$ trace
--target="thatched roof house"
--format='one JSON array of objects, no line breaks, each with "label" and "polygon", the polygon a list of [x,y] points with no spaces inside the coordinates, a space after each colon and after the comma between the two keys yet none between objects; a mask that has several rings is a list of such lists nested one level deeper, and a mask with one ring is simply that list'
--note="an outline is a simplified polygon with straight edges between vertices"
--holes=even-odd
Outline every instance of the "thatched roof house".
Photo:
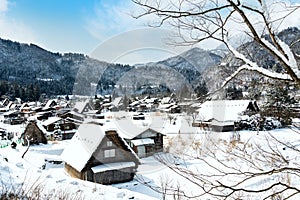
[{"label": "thatched roof house", "polygon": [[93,109],[90,103],[88,102],[90,101],[86,101],[84,102],[76,102],[73,109],[74,111],[80,114],[83,114],[88,112],[92,110],[93,110]]},{"label": "thatched roof house", "polygon": [[21,136],[21,137],[23,140],[23,145],[28,145],[28,140],[30,143],[31,144],[38,144],[40,143],[47,144],[46,131],[41,124],[36,121],[30,121],[27,125],[24,132]]},{"label": "thatched roof house", "polygon": [[108,131],[104,131],[103,128],[98,125],[92,124],[82,124],[62,154],[62,158],[65,163],[65,170],[70,176],[89,181],[104,184],[111,184],[133,180],[137,167],[140,162],[137,156],[124,140],[119,136],[117,132],[112,130]]},{"label": "thatched roof house", "polygon": [[259,109],[255,101],[247,100],[215,100],[213,101],[207,101],[202,104],[198,110],[198,116],[197,121],[201,123],[198,124],[204,124],[212,128],[212,130],[221,132],[222,131],[234,131],[234,122],[238,121],[245,111],[249,111],[258,112]]}]

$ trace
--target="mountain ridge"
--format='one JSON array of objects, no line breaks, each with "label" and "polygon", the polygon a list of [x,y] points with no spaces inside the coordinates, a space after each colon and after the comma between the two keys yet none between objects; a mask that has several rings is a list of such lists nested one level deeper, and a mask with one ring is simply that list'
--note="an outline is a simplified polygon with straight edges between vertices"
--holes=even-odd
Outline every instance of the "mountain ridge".
[{"label": "mountain ridge", "polygon": [[[117,91],[115,87],[125,74],[136,70],[137,66],[124,65],[100,61],[89,57],[83,54],[75,53],[54,53],[46,50],[34,44],[25,44],[0,38],[0,94],[18,98],[20,93],[25,93],[32,85],[38,89],[40,94],[45,93],[48,95],[74,94],[89,95],[100,93],[101,94],[109,94]],[[204,70],[196,68],[200,66],[196,59],[195,52],[201,53],[206,55],[201,57],[213,56],[219,59],[206,58],[210,62],[204,66],[207,67],[211,63],[216,64],[217,61],[220,60],[218,56],[199,49],[194,48],[182,54],[159,62],[142,65],[140,66],[164,66],[173,69],[183,76],[187,84],[194,86],[197,82],[201,82],[198,77],[202,78],[200,72]],[[145,84],[141,79],[139,83],[132,83],[135,88]],[[19,85],[18,87],[6,89],[11,85]],[[34,100],[31,98],[26,98],[26,100]],[[120,92],[116,95],[123,95]],[[20,90],[19,92],[15,92],[15,90]],[[14,95],[13,93],[18,93],[18,95]]]},{"label": "mountain ridge", "polygon": [[[125,95],[153,94],[164,92],[185,91],[188,87],[190,92],[195,92],[200,96],[219,87],[226,77],[243,64],[241,60],[237,59],[231,54],[224,50],[205,50],[198,48],[193,48],[176,56],[171,57],[161,61],[131,66],[114,63],[108,63],[91,58],[86,55],[78,53],[53,53],[42,48],[34,44],[25,44],[0,38],[0,95],[5,95],[12,98],[21,97],[25,100],[36,100],[37,97],[44,93],[49,96],[54,95],[77,94],[81,95],[112,94],[116,96]],[[249,59],[257,61],[258,65],[279,72],[282,70],[280,63],[276,62],[268,53],[252,40],[238,47],[238,51],[247,55]],[[291,45],[295,39],[300,38],[300,32],[298,28],[289,28],[278,33],[278,37],[288,44]],[[244,81],[247,80],[257,79],[257,75],[249,72],[244,72],[240,79]],[[293,44],[293,50],[298,56],[300,53],[300,43]],[[228,85],[236,85],[242,87],[243,83],[235,80]]]}]

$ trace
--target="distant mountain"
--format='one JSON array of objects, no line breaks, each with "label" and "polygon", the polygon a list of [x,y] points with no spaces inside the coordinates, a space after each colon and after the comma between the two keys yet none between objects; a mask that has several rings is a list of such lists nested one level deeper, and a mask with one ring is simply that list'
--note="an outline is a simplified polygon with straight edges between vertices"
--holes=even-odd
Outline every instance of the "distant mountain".
[{"label": "distant mountain", "polygon": [[20,97],[26,100],[35,100],[39,95],[44,93],[48,95],[76,94],[89,95],[97,93],[106,94],[116,93],[114,94],[135,93],[140,94],[150,91],[144,91],[144,88],[156,88],[149,92],[170,91],[184,86],[177,83],[180,78],[184,84],[189,85],[194,89],[203,90],[198,87],[204,87],[204,83],[202,80],[202,72],[212,66],[219,64],[222,58],[213,52],[203,50],[198,48],[194,48],[180,55],[155,63],[135,66],[107,63],[96,60],[82,54],[68,53],[67,54],[53,53],[39,47],[33,44],[23,44],[7,40],[0,39],[0,95],[6,95],[12,97]]},{"label": "distant mountain", "polygon": [[[244,63],[241,60],[237,59],[231,54],[221,48],[209,51],[198,48],[193,48],[179,55],[154,63],[142,64],[134,66],[102,62],[81,54],[70,53],[64,54],[50,52],[33,44],[23,44],[7,40],[0,39],[0,95],[4,95],[12,97],[20,97],[24,100],[36,100],[41,94],[54,95],[72,94],[91,95],[96,93],[120,95],[129,94],[155,94],[163,92],[172,92],[176,91],[182,93],[189,91],[194,91],[200,95],[218,88],[223,81],[235,70]],[[255,42],[251,41],[244,44],[238,47],[238,51],[242,53],[262,67],[279,72],[283,70],[280,63],[276,62],[270,54],[263,49]],[[293,52],[300,55],[300,43],[293,43],[300,38],[300,30],[296,28],[290,28],[278,33],[278,37],[292,47]],[[250,88],[244,82],[258,81],[262,77],[252,72],[244,72],[228,86],[241,87],[245,92]],[[264,38],[269,39],[267,35]]]},{"label": "distant mountain", "polygon": [[162,64],[172,68],[181,69],[189,68],[190,69],[194,69],[201,73],[206,69],[210,67],[220,63],[222,59],[223,58],[212,51],[207,51],[196,47],[189,50],[177,56],[169,58],[165,60],[156,63],[158,64]]},{"label": "distant mountain", "polygon": [[[222,61],[222,57],[212,51],[209,51],[198,48],[193,48],[177,56],[169,58],[165,60],[155,63],[155,65],[159,65],[166,66],[171,69],[175,70],[183,76],[181,81],[184,81],[192,87],[191,89],[197,93],[197,94],[202,95],[206,93],[208,89],[207,90],[207,85],[204,80],[204,75],[205,77],[204,71],[209,69],[214,66],[218,65]],[[177,80],[175,83],[179,82]]]},{"label": "distant mountain", "polygon": [[87,94],[96,93],[92,91],[91,83],[98,83],[100,76],[106,68],[111,67],[111,64],[92,59],[82,54],[69,53],[63,54],[57,53],[53,53],[43,49],[36,45],[32,44],[23,44],[7,40],[0,39],[0,94],[15,97],[23,97],[27,100],[33,100],[32,95],[30,98],[30,88],[37,88],[40,95],[44,93],[48,95],[69,94],[73,93],[80,94]]}]

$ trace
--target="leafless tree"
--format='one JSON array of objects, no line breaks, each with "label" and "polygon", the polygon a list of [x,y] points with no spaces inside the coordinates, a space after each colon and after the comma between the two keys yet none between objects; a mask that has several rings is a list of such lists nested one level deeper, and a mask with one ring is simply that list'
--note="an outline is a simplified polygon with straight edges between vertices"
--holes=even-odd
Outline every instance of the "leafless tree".
[{"label": "leafless tree", "polygon": [[[221,42],[230,50],[235,57],[243,61],[244,64],[237,69],[234,73],[225,80],[221,87],[223,87],[234,77],[242,71],[247,70],[255,71],[267,77],[284,81],[291,81],[300,87],[300,71],[295,58],[296,57],[289,46],[279,39],[276,35],[278,28],[286,18],[298,10],[300,6],[289,4],[283,0],[256,0],[252,1],[240,0],[197,0],[193,1],[189,0],[131,0],[142,8],[142,11],[134,15],[137,18],[141,18],[144,16],[155,16],[155,22],[149,25],[156,26],[171,25],[176,32],[179,39],[172,40],[172,44],[188,45],[197,43],[211,39]],[[279,73],[265,69],[257,65],[255,61],[249,59],[244,55],[237,51],[229,42],[231,36],[240,29],[251,39],[257,42],[261,47],[269,52],[284,68],[284,73]],[[264,36],[268,33],[271,41],[266,40]],[[298,43],[299,39],[294,42]]]},{"label": "leafless tree", "polygon": [[[288,199],[292,197],[298,198],[300,194],[299,180],[300,176],[299,164],[294,159],[299,153],[299,149],[293,145],[279,140],[271,134],[261,135],[260,139],[264,139],[267,145],[262,145],[255,140],[241,141],[235,139],[231,141],[220,140],[217,142],[210,142],[210,148],[206,149],[205,154],[196,157],[186,154],[183,160],[180,164],[173,162],[173,155],[169,154],[159,154],[156,158],[174,172],[181,176],[184,180],[188,182],[188,187],[175,188],[173,184],[172,187],[164,188],[165,194],[169,194],[176,193],[181,199],[200,199],[204,198],[225,199]],[[181,164],[190,159],[198,161],[198,167]],[[197,190],[193,187],[191,185],[196,186]]]},{"label": "leafless tree", "polygon": [[[300,88],[300,70],[296,58],[300,57],[290,47],[300,42],[299,37],[289,46],[277,37],[277,32],[282,23],[291,15],[300,9],[300,6],[283,0],[256,0],[252,1],[242,0],[132,0],[135,4],[139,5],[142,10],[134,16],[139,19],[145,16],[154,16],[155,22],[149,25],[154,26],[171,26],[176,32],[178,37],[171,42],[176,45],[189,45],[212,39],[224,44],[236,58],[244,63],[234,72],[225,79],[219,89],[222,88],[241,72],[246,70],[255,71],[264,76],[284,82],[291,82]],[[201,163],[201,169],[197,170],[170,162],[169,154],[159,154],[158,160],[192,184],[197,186],[197,192],[188,192],[188,188],[173,189],[175,187],[169,187],[168,193],[175,193],[183,198],[190,198],[241,199],[287,199],[300,196],[300,187],[298,183],[300,176],[299,164],[294,162],[290,155],[298,155],[299,150],[293,145],[269,135],[265,139],[265,145],[251,141],[239,141],[240,138],[230,141],[210,141],[205,153],[197,156],[185,155],[184,158],[198,159]],[[279,73],[259,66],[256,61],[244,55],[231,45],[230,39],[236,31],[241,31],[251,40],[255,41],[260,47],[268,52],[283,67],[284,71]],[[286,150],[293,151],[288,156],[284,154]],[[265,39],[267,34],[270,40]],[[299,128],[294,129],[299,132]]]}]

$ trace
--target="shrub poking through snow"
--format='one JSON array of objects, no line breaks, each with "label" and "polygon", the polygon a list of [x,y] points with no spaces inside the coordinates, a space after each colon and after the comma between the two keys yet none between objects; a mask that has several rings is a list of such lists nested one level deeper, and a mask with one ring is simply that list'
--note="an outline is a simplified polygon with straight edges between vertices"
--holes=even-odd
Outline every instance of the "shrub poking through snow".
[{"label": "shrub poking through snow", "polygon": [[260,113],[249,117],[244,117],[244,119],[239,121],[235,123],[235,128],[237,131],[242,130],[261,131],[267,130],[271,130],[275,129],[282,128],[282,124],[279,120],[274,117],[261,117]]}]

